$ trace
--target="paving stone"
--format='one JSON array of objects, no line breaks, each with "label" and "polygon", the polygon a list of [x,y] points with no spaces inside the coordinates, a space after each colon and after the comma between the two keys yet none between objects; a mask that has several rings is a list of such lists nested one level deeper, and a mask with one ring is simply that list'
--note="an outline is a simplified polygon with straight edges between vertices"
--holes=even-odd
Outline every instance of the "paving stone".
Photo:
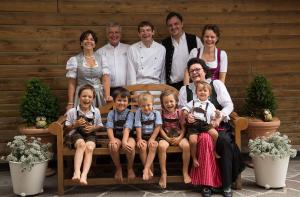
[{"label": "paving stone", "polygon": [[[201,196],[199,187],[177,183],[175,184],[168,184],[167,189],[163,190],[159,188],[158,184],[128,185],[119,185],[97,186],[78,186],[66,187],[64,196],[81,197],[197,197]],[[233,190],[233,197],[254,197],[258,196],[265,197],[300,197],[300,158],[296,160],[291,160],[289,166],[285,188],[273,189],[267,190],[262,187],[256,185],[255,182],[254,171],[250,168],[246,168],[242,174],[242,180],[243,186],[242,190]],[[16,197],[13,193],[9,171],[0,171],[0,197]],[[57,196],[56,175],[45,179],[44,192],[38,196]],[[215,197],[222,196],[219,194],[214,194],[211,196]]]}]

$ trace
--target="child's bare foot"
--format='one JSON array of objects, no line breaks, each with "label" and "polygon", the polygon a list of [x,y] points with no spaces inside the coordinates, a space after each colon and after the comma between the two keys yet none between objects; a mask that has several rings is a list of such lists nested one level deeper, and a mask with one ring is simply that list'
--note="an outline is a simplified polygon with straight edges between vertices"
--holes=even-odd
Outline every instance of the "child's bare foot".
[{"label": "child's bare foot", "polygon": [[122,169],[117,169],[115,173],[114,177],[117,181],[118,182],[122,183],[123,181]]},{"label": "child's bare foot", "polygon": [[153,172],[154,170],[154,168],[153,164],[152,164],[149,170],[149,174],[151,178],[152,177],[154,176]]},{"label": "child's bare foot", "polygon": [[144,169],[143,172],[143,179],[144,181],[148,181],[150,179],[151,175],[151,174],[154,175],[152,173],[150,169]]},{"label": "child's bare foot", "polygon": [[167,184],[167,174],[165,173],[161,175],[159,182],[159,186],[163,189],[165,189]]},{"label": "child's bare foot", "polygon": [[80,182],[81,185],[88,185],[87,179],[86,175],[81,175]]},{"label": "child's bare foot", "polygon": [[78,173],[74,172],[72,179],[73,182],[78,182],[76,183],[80,182],[80,172]]},{"label": "child's bare foot", "polygon": [[183,173],[184,183],[186,184],[191,183],[191,178],[188,173]]},{"label": "child's bare foot", "polygon": [[154,176],[153,171],[152,173],[153,169],[150,169],[149,172],[149,176],[152,177]]},{"label": "child's bare foot", "polygon": [[197,159],[193,159],[193,166],[195,167],[199,167],[199,163],[198,163]]},{"label": "child's bare foot", "polygon": [[134,170],[131,168],[132,169],[128,169],[128,180],[134,180],[136,177]]}]

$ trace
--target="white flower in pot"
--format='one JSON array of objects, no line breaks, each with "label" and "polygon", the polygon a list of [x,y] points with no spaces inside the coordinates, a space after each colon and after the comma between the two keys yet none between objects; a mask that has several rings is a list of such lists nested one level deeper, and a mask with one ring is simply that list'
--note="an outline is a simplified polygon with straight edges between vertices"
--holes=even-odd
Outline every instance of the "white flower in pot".
[{"label": "white flower in pot", "polygon": [[48,161],[52,158],[53,154],[49,150],[52,144],[48,143],[46,144],[41,142],[41,138],[32,137],[28,139],[25,135],[15,136],[13,141],[8,143],[7,145],[11,151],[9,155],[0,158],[9,162],[10,169],[14,193],[22,196],[31,195],[37,194],[43,192],[43,184],[47,167]]},{"label": "white flower in pot", "polygon": [[290,141],[286,135],[282,135],[278,132],[277,132],[268,137],[263,136],[259,137],[254,140],[250,139],[248,144],[250,152],[250,155],[252,158],[254,166],[255,177],[257,185],[265,187],[267,189],[271,188],[275,188],[286,187],[285,183],[287,171],[288,167],[289,159],[295,157],[297,153],[296,149],[293,149],[290,143]]}]

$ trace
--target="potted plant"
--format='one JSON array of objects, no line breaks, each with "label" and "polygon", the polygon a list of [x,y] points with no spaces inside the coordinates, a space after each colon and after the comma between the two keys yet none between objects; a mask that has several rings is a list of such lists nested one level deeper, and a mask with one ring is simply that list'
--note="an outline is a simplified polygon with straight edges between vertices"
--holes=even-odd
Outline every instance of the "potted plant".
[{"label": "potted plant", "polygon": [[48,162],[52,157],[53,154],[49,151],[51,144],[49,143],[42,143],[41,138],[37,138],[33,137],[28,138],[24,135],[18,135],[20,136],[15,136],[12,142],[8,142],[7,146],[8,146],[10,150],[10,154],[1,158],[9,162],[10,170],[14,193],[22,196],[31,195],[37,194],[43,192],[43,184],[47,167]]},{"label": "potted plant", "polygon": [[267,137],[263,136],[255,139],[254,140],[250,139],[248,145],[254,166],[255,177],[257,185],[265,187],[267,189],[271,188],[275,188],[286,187],[285,183],[287,171],[288,167],[289,159],[295,157],[297,153],[296,149],[293,149],[290,144],[290,141],[286,135],[282,135],[278,132],[274,132],[271,136]]},{"label": "potted plant", "polygon": [[[22,118],[26,125],[20,127],[20,132],[24,134],[29,134],[37,132],[42,133],[47,133],[47,129],[45,129],[49,123],[53,122],[58,118],[59,112],[59,107],[57,99],[51,92],[49,88],[38,79],[33,78],[27,82],[26,90],[21,102],[20,109],[20,113]],[[37,127],[40,130],[36,130]]]},{"label": "potted plant", "polygon": [[259,136],[266,136],[270,135],[276,131],[280,125],[280,120],[276,117],[274,117],[277,107],[277,103],[274,95],[273,94],[271,85],[263,75],[258,75],[254,77],[254,78],[247,89],[247,93],[245,101],[245,110],[248,117],[248,127],[247,131],[250,139],[254,139]]}]

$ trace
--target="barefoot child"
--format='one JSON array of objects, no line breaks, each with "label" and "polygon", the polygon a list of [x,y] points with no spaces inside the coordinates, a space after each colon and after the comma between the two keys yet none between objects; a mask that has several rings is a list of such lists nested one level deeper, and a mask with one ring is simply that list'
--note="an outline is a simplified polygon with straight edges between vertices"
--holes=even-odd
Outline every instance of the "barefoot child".
[{"label": "barefoot child", "polygon": [[[90,168],[92,159],[93,151],[96,145],[96,136],[95,131],[103,126],[101,120],[100,112],[99,109],[92,106],[93,100],[95,96],[95,92],[94,88],[90,85],[85,85],[81,87],[78,93],[79,101],[79,105],[76,107],[70,109],[67,113],[67,118],[65,123],[67,132],[68,130],[74,133],[71,135],[72,141],[76,150],[74,160],[74,172],[72,180],[76,182],[80,182],[80,184],[87,185],[87,175]],[[80,170],[83,161],[83,166],[82,173]]]},{"label": "barefoot child", "polygon": [[119,182],[123,182],[122,167],[120,161],[120,147],[125,151],[128,164],[127,167],[127,176],[129,181],[135,178],[135,174],[133,168],[134,159],[135,153],[135,146],[136,144],[134,138],[130,137],[130,133],[133,126],[134,116],[132,112],[127,108],[130,96],[130,92],[124,88],[119,88],[114,91],[113,98],[115,106],[115,109],[110,111],[107,117],[107,123],[106,125],[109,142],[108,147],[113,161],[116,168],[115,179]]},{"label": "barefoot child", "polygon": [[198,161],[196,157],[196,149],[197,143],[198,133],[204,132],[208,132],[216,143],[218,136],[218,132],[213,128],[214,122],[217,119],[221,118],[220,113],[215,107],[208,99],[211,93],[211,85],[206,82],[199,82],[196,86],[196,90],[197,98],[189,102],[186,106],[182,108],[185,115],[188,119],[187,127],[192,158],[194,167],[198,167],[199,165]]},{"label": "barefoot child", "polygon": [[161,173],[161,177],[159,181],[160,188],[166,188],[167,182],[166,159],[166,153],[169,145],[175,146],[179,146],[182,150],[182,154],[183,166],[182,168],[184,181],[186,183],[190,183],[191,179],[188,173],[188,170],[190,158],[190,151],[189,144],[188,140],[184,137],[185,135],[185,120],[181,110],[177,108],[178,99],[178,95],[174,92],[169,90],[163,91],[160,97],[162,109],[162,116],[163,124],[160,130],[160,134],[163,139],[159,141],[158,149],[158,153],[160,165]]},{"label": "barefoot child", "polygon": [[[135,123],[137,138],[137,147],[140,152],[140,158],[144,166],[143,175],[143,180],[149,180],[153,175],[153,171],[150,169],[154,160],[158,143],[156,139],[159,133],[162,123],[161,116],[159,111],[153,109],[153,96],[148,92],[144,92],[139,95],[138,99],[139,109],[137,109],[135,116]],[[148,149],[148,154],[146,153]]]}]

